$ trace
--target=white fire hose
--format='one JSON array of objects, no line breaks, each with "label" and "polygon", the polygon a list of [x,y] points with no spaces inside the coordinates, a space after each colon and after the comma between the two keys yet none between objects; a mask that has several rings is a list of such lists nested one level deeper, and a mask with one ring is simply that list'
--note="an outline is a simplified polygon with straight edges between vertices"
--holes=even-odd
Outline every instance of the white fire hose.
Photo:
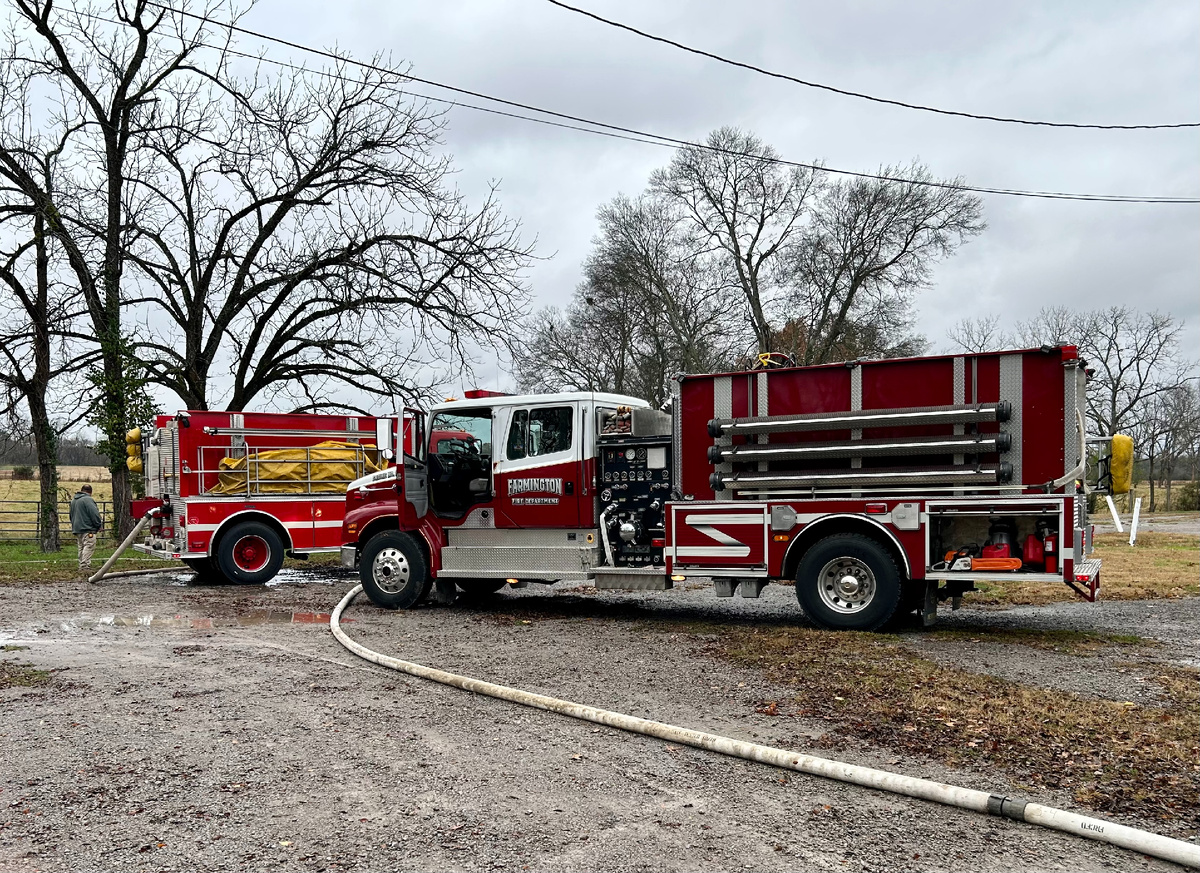
[{"label": "white fire hose", "polygon": [[88,579],[88,583],[95,583],[105,576],[110,568],[129,547],[153,516],[160,514],[160,507],[155,507],[144,514],[126,538],[102,566],[99,571]]},{"label": "white fire hose", "polygon": [[459,675],[377,653],[352,640],[340,627],[340,616],[362,590],[361,584],[350,590],[333,611],[329,624],[334,637],[350,652],[377,665],[475,693],[693,747],[800,772],[1042,826],[1104,842],[1185,865],[1200,868],[1200,846],[1123,825],[1009,797],[770,747],[614,712]]}]

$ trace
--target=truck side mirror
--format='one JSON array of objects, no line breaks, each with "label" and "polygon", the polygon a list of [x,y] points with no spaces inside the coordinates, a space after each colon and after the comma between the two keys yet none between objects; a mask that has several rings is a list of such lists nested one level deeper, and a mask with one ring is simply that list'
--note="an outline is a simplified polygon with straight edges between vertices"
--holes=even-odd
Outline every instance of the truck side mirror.
[{"label": "truck side mirror", "polygon": [[476,478],[469,481],[468,486],[468,490],[472,493],[478,494],[486,492],[488,489],[488,480],[485,478]]},{"label": "truck side mirror", "polygon": [[381,457],[389,461],[395,457],[393,441],[394,420],[387,418],[378,418],[375,423],[375,437],[376,447]]}]

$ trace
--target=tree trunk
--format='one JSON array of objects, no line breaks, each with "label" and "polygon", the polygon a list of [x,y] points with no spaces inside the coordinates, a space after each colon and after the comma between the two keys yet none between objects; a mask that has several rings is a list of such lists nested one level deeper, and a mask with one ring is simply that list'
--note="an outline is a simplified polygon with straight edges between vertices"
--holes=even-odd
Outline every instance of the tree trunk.
[{"label": "tree trunk", "polygon": [[40,511],[39,515],[40,547],[43,552],[57,552],[61,549],[59,524],[57,461],[57,438],[46,415],[46,410],[43,396],[30,396],[29,404],[33,421],[33,434],[38,461],[40,485]]},{"label": "tree trunk", "polygon": [[35,216],[34,225],[36,261],[36,309],[33,378],[27,385],[26,398],[30,413],[33,437],[38,461],[40,486],[39,545],[44,553],[60,551],[60,536],[58,507],[57,436],[51,424],[46,404],[46,398],[51,378],[51,346],[52,342],[49,313],[49,259],[46,244],[44,219],[40,214]]}]

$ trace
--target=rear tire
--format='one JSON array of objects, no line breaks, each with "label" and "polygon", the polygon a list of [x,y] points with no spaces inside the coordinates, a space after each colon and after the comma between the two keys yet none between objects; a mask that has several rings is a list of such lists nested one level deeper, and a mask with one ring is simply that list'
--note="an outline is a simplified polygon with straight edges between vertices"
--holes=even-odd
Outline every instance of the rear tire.
[{"label": "rear tire", "polygon": [[223,534],[216,550],[216,563],[219,570],[229,581],[239,584],[261,584],[270,580],[278,573],[284,558],[284,544],[275,529],[261,522],[249,521],[236,525]]},{"label": "rear tire", "polygon": [[900,574],[892,557],[876,540],[858,534],[842,534],[828,537],[817,542],[804,555],[797,570],[796,593],[799,603],[808,617],[818,625],[831,629],[874,631],[885,625],[896,611],[901,599]]},{"label": "rear tire", "polygon": [[400,531],[385,531],[371,538],[362,549],[359,565],[361,582],[364,590],[375,605],[387,609],[414,608],[428,593],[433,582],[423,550],[413,537]]}]

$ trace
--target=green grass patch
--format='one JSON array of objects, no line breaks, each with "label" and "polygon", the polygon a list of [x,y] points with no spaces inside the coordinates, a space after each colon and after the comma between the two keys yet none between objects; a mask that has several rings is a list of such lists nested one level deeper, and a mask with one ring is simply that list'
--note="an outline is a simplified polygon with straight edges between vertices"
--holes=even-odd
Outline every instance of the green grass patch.
[{"label": "green grass patch", "polygon": [[[79,575],[76,543],[73,537],[64,537],[60,552],[43,553],[35,542],[0,542],[0,584],[16,584],[32,582],[57,582],[71,580]],[[130,549],[114,565],[112,572],[123,570],[166,567],[178,562],[169,562],[144,556]],[[103,537],[97,545],[92,561],[92,572],[96,571],[112,554],[117,544]]]},{"label": "green grass patch", "polygon": [[6,652],[25,651],[29,649],[29,646],[12,644],[7,644],[0,646],[0,651]]},{"label": "green grass patch", "polygon": [[830,722],[827,744],[836,747],[861,741],[957,766],[984,766],[1005,772],[1014,783],[1070,792],[1079,803],[1100,812],[1142,815],[1167,821],[1196,822],[1200,792],[1200,672],[1182,667],[1142,666],[1154,673],[1161,690],[1161,702],[1147,706],[1089,698],[1057,690],[1043,689],[938,664],[909,650],[898,636],[830,632],[799,628],[743,628],[723,628],[716,641],[707,638],[703,649],[721,659],[762,671],[769,680],[790,690],[788,699],[762,702],[755,709],[762,714],[793,714]]},{"label": "green grass patch", "polygon": [[23,687],[39,687],[49,685],[52,680],[51,671],[38,669],[28,664],[19,663],[15,661],[6,660],[0,662],[0,689]]}]

